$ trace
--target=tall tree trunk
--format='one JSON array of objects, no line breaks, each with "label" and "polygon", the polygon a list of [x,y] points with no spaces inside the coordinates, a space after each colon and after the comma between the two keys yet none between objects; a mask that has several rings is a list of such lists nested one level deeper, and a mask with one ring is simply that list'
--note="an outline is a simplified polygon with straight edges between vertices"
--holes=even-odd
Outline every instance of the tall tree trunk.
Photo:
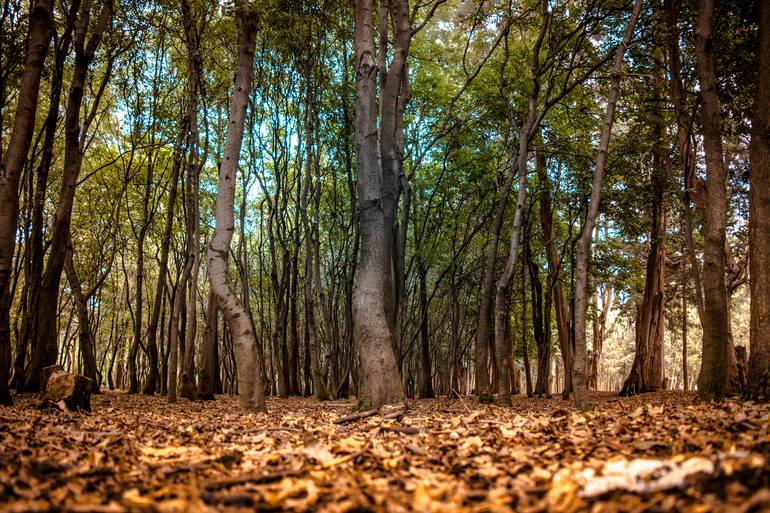
[{"label": "tall tree trunk", "polygon": [[235,85],[231,100],[225,147],[219,171],[219,181],[216,202],[216,224],[214,234],[207,250],[207,258],[210,283],[220,309],[225,317],[235,347],[240,403],[244,410],[266,411],[262,377],[257,359],[256,335],[240,300],[228,280],[227,261],[234,228],[234,198],[239,156],[243,137],[245,116],[250,89],[257,30],[256,19],[247,0],[239,0],[237,14],[239,19],[238,52]]},{"label": "tall tree trunk", "polygon": [[747,385],[745,396],[754,399],[770,400],[770,308],[770,216],[770,4],[766,2],[759,2],[759,65],[753,112],[750,151],[751,166],[750,179],[750,217],[749,221],[750,267],[750,352]]},{"label": "tall tree trunk", "polygon": [[203,73],[202,56],[200,52],[200,42],[201,32],[205,27],[199,27],[188,1],[182,0],[181,7],[187,51],[189,78],[189,92],[187,118],[189,122],[188,155],[186,190],[187,261],[190,266],[190,277],[186,284],[188,288],[186,333],[181,375],[180,394],[184,397],[192,400],[196,399],[197,391],[195,380],[195,356],[197,325],[197,287],[200,264],[200,224],[199,201],[199,176],[207,154],[205,148],[203,158],[199,156],[200,137],[198,127],[198,99]]},{"label": "tall tree trunk", "polygon": [[25,166],[35,125],[40,80],[53,29],[53,0],[38,0],[31,5],[25,55],[25,63],[16,104],[16,111],[13,129],[0,169],[0,404],[10,405],[12,401],[8,387],[11,360],[10,313],[12,300],[10,292],[11,278],[15,248],[15,241],[19,204],[18,189],[21,172]]},{"label": "tall tree trunk", "polygon": [[696,28],[696,69],[700,85],[700,95],[702,103],[702,126],[706,164],[706,182],[707,198],[703,272],[704,302],[702,366],[698,382],[699,397],[703,400],[721,400],[726,392],[728,348],[728,297],[725,282],[725,252],[727,213],[727,174],[722,151],[720,110],[712,51],[712,34],[714,11],[714,0],[699,0]]},{"label": "tall tree trunk", "polygon": [[[543,235],[548,265],[548,275],[547,282],[549,293],[553,296],[558,339],[565,376],[571,376],[573,351],[570,337],[568,304],[561,276],[561,263],[557,253],[557,242],[553,227],[553,216],[551,200],[551,181],[548,175],[545,154],[541,152],[537,154],[537,171],[540,184],[539,211],[541,227]],[[545,311],[545,318],[550,320],[550,311]],[[569,391],[567,386],[564,391]],[[550,369],[550,359],[548,364]]]},{"label": "tall tree trunk", "polygon": [[[403,111],[409,96],[407,59],[413,34],[411,25],[408,0],[380,0],[380,23],[378,57],[377,65],[380,81],[380,126],[379,139],[381,183],[381,203],[385,244],[382,249],[387,266],[385,280],[384,301],[394,352],[398,361],[401,355],[399,313],[403,299],[403,290],[401,282],[403,275],[403,262],[399,246],[400,237],[398,231],[397,208],[405,179],[403,172],[404,147],[403,142]],[[392,39],[393,53],[389,68],[387,66],[387,52],[389,41],[389,23],[392,18]],[[404,212],[408,216],[408,205],[404,204]],[[408,225],[401,228],[405,231]]]},{"label": "tall tree trunk", "polygon": [[[317,104],[317,86],[311,81],[312,67],[309,61],[305,66],[305,83],[306,87],[305,102],[306,149],[305,172],[305,180],[301,198],[301,213],[303,228],[305,232],[305,254],[304,301],[306,324],[307,353],[305,358],[309,360],[309,374],[305,379],[312,383],[313,398],[318,401],[326,400],[330,397],[322,375],[320,362],[321,350],[316,321],[315,298],[314,287],[321,287],[320,276],[320,255],[318,251],[318,235],[316,231],[317,226],[311,221],[308,210],[312,204],[316,211],[313,217],[318,218],[320,205],[316,201],[316,197],[320,191],[320,176],[313,183],[313,169],[318,163],[315,159],[314,144],[318,144],[317,138],[318,118],[315,108]],[[323,307],[324,296],[321,291],[319,297]],[[327,337],[331,337],[331,332],[327,327]],[[314,275],[318,281],[314,284]],[[312,25],[310,35],[312,39]]]},{"label": "tall tree trunk", "polygon": [[[505,405],[511,405],[510,388],[510,377],[504,367],[510,355],[505,352],[505,327],[510,321],[506,316],[508,298],[518,256],[518,249],[521,231],[524,219],[524,209],[527,198],[527,190],[526,177],[530,143],[538,128],[541,113],[538,109],[538,101],[540,94],[540,77],[541,71],[540,50],[548,29],[549,19],[544,2],[543,17],[538,36],[534,46],[532,56],[532,87],[529,93],[526,120],[518,131],[518,148],[515,161],[515,167],[518,174],[518,186],[517,199],[512,228],[509,253],[505,268],[495,288],[494,331],[494,345],[496,349],[497,367],[499,373],[498,388],[498,403]],[[512,107],[508,101],[509,117],[513,126],[515,118]],[[505,64],[508,58],[507,37],[505,43]],[[504,63],[501,77],[504,70]]]},{"label": "tall tree trunk", "polygon": [[581,235],[577,243],[574,320],[575,346],[573,373],[573,384],[575,404],[578,409],[588,409],[591,405],[587,387],[586,358],[586,334],[588,262],[591,249],[592,237],[598,215],[601,196],[601,188],[605,172],[607,155],[616,105],[619,94],[624,55],[633,33],[642,5],[642,0],[636,0],[623,38],[616,52],[612,70],[606,111],[601,131],[588,210],[582,228]]},{"label": "tall tree trunk", "polygon": [[[355,338],[359,351],[361,370],[360,402],[362,406],[377,408],[386,404],[403,402],[404,392],[393,348],[394,337],[388,317],[387,292],[392,283],[390,251],[386,249],[393,241],[387,234],[385,223],[382,184],[383,170],[380,158],[380,134],[377,128],[378,103],[377,98],[377,68],[374,58],[373,17],[373,0],[355,0],[356,116],[355,125],[357,170],[358,175],[360,253],[359,268],[356,273],[353,295],[353,313]],[[396,53],[401,60],[406,56]]]},{"label": "tall tree trunk", "polygon": [[[38,391],[41,385],[40,380],[43,368],[55,363],[58,351],[56,322],[59,288],[69,236],[71,216],[77,182],[83,160],[85,133],[81,133],[80,119],[82,102],[89,68],[104,33],[112,19],[113,5],[112,0],[106,0],[102,5],[98,20],[92,30],[91,37],[86,41],[92,4],[87,0],[82,6],[74,40],[75,54],[75,64],[72,75],[66,112],[64,162],[60,193],[53,224],[50,253],[42,280],[38,325],[37,331],[39,340],[31,361],[24,386],[26,391]],[[94,103],[97,104],[111,70],[111,64],[107,66],[100,90]]]}]

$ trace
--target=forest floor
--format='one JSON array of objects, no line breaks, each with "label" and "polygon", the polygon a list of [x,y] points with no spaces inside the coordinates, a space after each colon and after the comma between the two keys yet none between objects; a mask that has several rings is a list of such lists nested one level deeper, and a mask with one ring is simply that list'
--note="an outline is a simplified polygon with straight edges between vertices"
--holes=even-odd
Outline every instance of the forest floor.
[{"label": "forest floor", "polygon": [[333,421],[351,412],[352,402],[315,403],[307,399],[268,400],[269,414],[240,415],[236,398],[223,396],[212,402],[181,402],[169,406],[164,399],[109,392],[93,397],[91,415],[36,409],[33,396],[17,396],[14,408],[0,407],[0,511],[146,512],[271,511],[420,511],[448,513],[455,511],[577,512],[654,511],[742,512],[770,510],[770,405],[728,401],[719,405],[698,404],[693,394],[667,392],[622,399],[608,393],[594,394],[595,410],[582,414],[561,398],[539,399],[515,398],[513,408],[478,404],[470,398],[408,401],[408,411],[400,421],[384,422],[377,416],[337,426]]}]

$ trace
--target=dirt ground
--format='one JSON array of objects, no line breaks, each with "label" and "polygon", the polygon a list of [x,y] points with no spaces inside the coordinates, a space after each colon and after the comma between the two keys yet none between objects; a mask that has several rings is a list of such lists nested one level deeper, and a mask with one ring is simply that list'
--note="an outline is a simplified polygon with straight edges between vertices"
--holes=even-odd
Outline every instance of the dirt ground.
[{"label": "dirt ground", "polygon": [[339,426],[333,421],[351,412],[353,401],[316,403],[308,399],[269,399],[269,414],[239,414],[236,398],[223,396],[212,402],[187,402],[167,405],[165,399],[106,392],[92,399],[93,413],[85,414],[36,409],[34,396],[17,396],[14,408],[0,407],[0,511],[146,512],[271,511],[418,511],[449,513],[455,511],[577,512],[652,511],[743,512],[770,510],[770,405],[729,401],[719,405],[699,405],[692,394],[668,392],[621,399],[612,394],[594,394],[595,409],[583,414],[559,398],[539,399],[515,398],[511,408],[477,404],[472,398],[409,401],[403,418],[384,422],[378,415]]}]

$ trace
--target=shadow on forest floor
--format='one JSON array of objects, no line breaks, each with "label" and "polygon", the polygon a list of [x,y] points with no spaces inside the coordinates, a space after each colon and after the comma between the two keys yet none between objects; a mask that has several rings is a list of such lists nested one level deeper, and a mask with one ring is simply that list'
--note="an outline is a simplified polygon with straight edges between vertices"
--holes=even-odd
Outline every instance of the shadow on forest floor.
[{"label": "shadow on forest floor", "polygon": [[0,407],[0,511],[146,512],[290,510],[339,511],[554,511],[770,511],[770,406],[729,401],[719,405],[697,404],[693,394],[665,392],[621,399],[610,393],[594,394],[595,408],[591,413],[576,412],[567,400],[515,398],[513,408],[477,404],[473,399],[409,400],[406,415],[398,422],[384,422],[376,416],[340,426],[332,422],[350,411],[353,401],[317,403],[307,399],[268,399],[269,414],[239,415],[236,398],[223,396],[212,402],[181,402],[169,406],[164,399],[107,392],[92,399],[92,415],[37,410],[33,396],[17,396],[14,408]]}]

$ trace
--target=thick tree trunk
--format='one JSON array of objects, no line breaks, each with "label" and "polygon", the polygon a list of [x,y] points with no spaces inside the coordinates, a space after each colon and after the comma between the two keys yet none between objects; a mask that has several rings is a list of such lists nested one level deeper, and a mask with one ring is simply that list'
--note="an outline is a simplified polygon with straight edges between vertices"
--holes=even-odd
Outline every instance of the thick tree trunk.
[{"label": "thick tree trunk", "polygon": [[257,29],[255,17],[247,0],[241,0],[238,4],[239,30],[237,63],[235,85],[231,100],[225,148],[219,171],[219,181],[216,202],[216,227],[206,255],[211,286],[220,309],[225,317],[235,347],[240,403],[244,410],[266,411],[264,389],[257,354],[256,335],[240,300],[228,280],[227,258],[234,228],[234,198],[239,156],[243,137],[245,116],[250,90]]},{"label": "thick tree trunk", "polygon": [[12,404],[8,387],[11,360],[10,313],[12,300],[10,290],[19,203],[18,189],[21,173],[26,163],[35,124],[40,81],[53,29],[53,0],[38,0],[31,5],[24,67],[16,103],[16,112],[13,129],[0,171],[0,404]]},{"label": "thick tree trunk", "polygon": [[748,366],[748,376],[745,397],[770,401],[770,306],[770,224],[770,4],[765,1],[759,3],[759,63],[752,122],[750,153],[751,164],[750,181],[750,217],[749,221],[750,267],[750,290],[751,294],[750,313],[750,354]]},{"label": "thick tree trunk", "polygon": [[403,402],[404,392],[393,348],[394,337],[388,317],[387,291],[392,284],[390,251],[386,249],[393,241],[386,233],[385,221],[382,186],[383,172],[380,156],[380,136],[377,126],[378,105],[377,98],[377,69],[374,59],[373,18],[373,0],[356,0],[355,7],[356,116],[355,124],[357,169],[358,175],[360,251],[359,268],[356,273],[353,295],[353,312],[355,340],[359,350],[361,370],[360,403],[363,408],[378,408],[384,405]]},{"label": "thick tree trunk", "polygon": [[699,80],[702,105],[702,124],[707,176],[706,185],[708,201],[706,209],[703,271],[704,301],[702,367],[698,382],[699,397],[704,400],[721,400],[726,393],[728,350],[728,297],[725,282],[725,253],[727,210],[727,174],[722,151],[720,110],[712,51],[712,34],[714,11],[714,0],[700,0],[696,26],[696,68]]},{"label": "thick tree trunk", "polygon": [[[88,71],[104,33],[112,18],[113,4],[112,0],[106,0],[103,4],[97,21],[87,42],[86,37],[88,31],[91,5],[87,0],[81,9],[80,18],[75,35],[75,64],[72,74],[65,121],[65,141],[63,174],[61,180],[61,189],[53,223],[50,252],[42,282],[37,332],[39,340],[31,361],[24,386],[26,391],[36,391],[40,389],[42,368],[55,364],[58,350],[56,324],[59,288],[69,236],[70,223],[77,181],[82,164],[84,149],[80,146],[85,136],[80,127],[81,109]],[[106,72],[109,77],[110,65]]]},{"label": "thick tree trunk", "polygon": [[588,409],[591,405],[587,387],[586,356],[586,334],[588,262],[591,249],[592,236],[598,215],[601,196],[601,188],[605,172],[606,162],[611,132],[622,76],[623,58],[632,36],[642,5],[642,0],[636,0],[623,38],[616,52],[612,70],[606,111],[601,131],[589,205],[577,245],[574,322],[575,346],[573,373],[573,381],[575,405],[580,409]]}]

